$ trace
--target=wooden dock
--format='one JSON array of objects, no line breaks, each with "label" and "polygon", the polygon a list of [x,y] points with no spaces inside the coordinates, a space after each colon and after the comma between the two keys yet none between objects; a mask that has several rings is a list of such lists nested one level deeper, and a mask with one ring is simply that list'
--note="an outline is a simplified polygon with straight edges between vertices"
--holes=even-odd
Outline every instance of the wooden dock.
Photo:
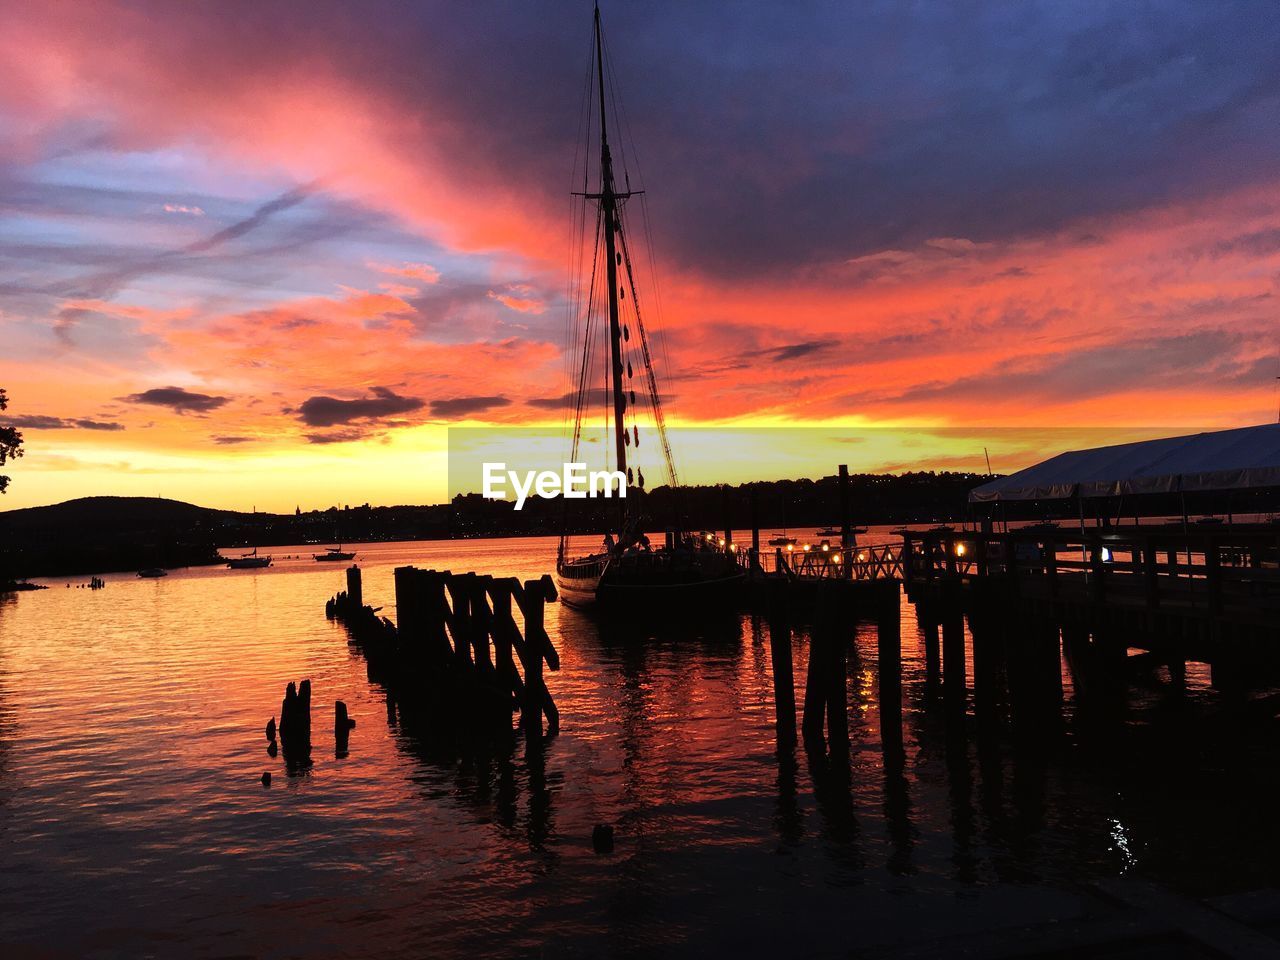
[{"label": "wooden dock", "polygon": [[360,648],[369,662],[370,676],[386,685],[403,717],[464,736],[501,736],[511,734],[513,714],[532,743],[542,738],[544,717],[548,736],[559,732],[560,714],[544,679],[544,670],[557,671],[561,662],[544,626],[544,605],[557,599],[551,577],[521,582],[515,578],[401,567],[394,571],[398,624],[363,603],[362,571],[354,565],[346,570],[347,588],[327,602],[325,614],[346,624],[352,643]]},{"label": "wooden dock", "polygon": [[1078,530],[1040,526],[1004,531],[934,531],[905,533],[900,551],[904,588],[925,622],[938,622],[961,615],[980,620],[1009,615],[1059,632],[1065,645],[1120,659],[1134,647],[1154,662],[1168,667],[1175,682],[1181,682],[1187,659],[1210,664],[1216,686],[1230,687],[1273,676],[1280,670],[1280,531],[1275,525],[1150,525]]}]

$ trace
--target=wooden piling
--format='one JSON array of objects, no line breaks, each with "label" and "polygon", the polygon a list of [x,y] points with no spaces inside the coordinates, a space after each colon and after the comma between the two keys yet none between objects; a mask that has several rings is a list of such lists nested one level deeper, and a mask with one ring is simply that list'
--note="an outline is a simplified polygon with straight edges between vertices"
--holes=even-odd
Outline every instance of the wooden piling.
[{"label": "wooden piling", "polygon": [[[829,607],[825,618],[828,635],[826,650],[828,657],[826,681],[825,685],[828,747],[833,755],[847,753],[849,746],[848,715],[848,680],[847,655],[851,632],[854,628],[851,619],[847,621],[836,604],[836,597],[832,596],[828,601]],[[830,593],[835,594],[838,583],[832,583]]]},{"label": "wooden piling", "polygon": [[822,626],[815,624],[810,629],[809,654],[803,708],[802,731],[806,748],[820,750],[824,748],[823,731],[826,694],[822,673],[829,658],[827,651],[829,633]]},{"label": "wooden piling", "polygon": [[769,629],[777,741],[780,747],[794,744],[796,737],[795,699],[791,633],[786,607],[785,584],[779,580],[769,583]]},{"label": "wooden piling", "polygon": [[758,487],[753,484],[750,489],[751,529],[752,534],[751,555],[753,566],[757,563],[760,556],[760,532]]},{"label": "wooden piling", "polygon": [[[355,606],[349,593],[340,593],[327,603],[325,611],[345,623],[353,641],[361,647],[370,665],[371,676],[385,684],[399,720],[429,724],[432,730],[453,730],[471,737],[512,733],[512,714],[519,709],[522,727],[541,740],[543,715],[550,735],[559,731],[559,712],[543,680],[543,665],[557,671],[560,660],[544,628],[544,604],[557,598],[550,576],[521,583],[515,579],[400,567],[394,572],[399,627],[364,606]],[[517,606],[524,621],[523,633],[512,613]]]},{"label": "wooden piling", "polygon": [[346,571],[347,593],[351,603],[358,607],[364,605],[362,589],[362,578],[360,568],[353,563]]},{"label": "wooden piling", "polygon": [[838,469],[839,495],[841,516],[841,548],[847,552],[854,544],[854,539],[851,532],[850,515],[849,471],[847,464],[839,464]]},{"label": "wooden piling", "polygon": [[887,585],[893,589],[884,589],[877,605],[878,694],[882,748],[887,764],[901,762],[904,753],[903,744],[901,679],[901,617],[897,584],[887,580]]},{"label": "wooden piling", "polygon": [[931,607],[922,604],[917,606],[917,612],[922,633],[925,653],[926,681],[926,694],[931,697],[936,696],[941,684],[941,663],[939,625],[936,613]]},{"label": "wooden piling", "polygon": [[965,713],[967,697],[963,611],[953,597],[942,610],[942,649],[943,693],[948,712],[961,714]]},{"label": "wooden piling", "polygon": [[296,765],[309,763],[311,751],[311,719],[310,715],[311,689],[310,679],[305,679],[296,685],[292,681],[288,683],[281,707],[278,731],[286,762]]}]

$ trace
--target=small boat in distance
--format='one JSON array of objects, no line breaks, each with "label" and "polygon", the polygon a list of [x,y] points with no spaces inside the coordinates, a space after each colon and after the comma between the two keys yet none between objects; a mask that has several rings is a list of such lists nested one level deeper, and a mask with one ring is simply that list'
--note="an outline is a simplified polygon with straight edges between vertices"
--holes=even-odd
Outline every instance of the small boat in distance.
[{"label": "small boat in distance", "polygon": [[[825,528],[815,531],[815,537],[838,537],[842,535],[842,529],[830,526]],[[850,527],[849,532],[853,535],[861,535],[867,532],[866,528],[858,527]]]},{"label": "small boat in distance", "polygon": [[788,546],[792,546],[797,543],[797,539],[788,537],[784,535],[774,537],[767,541],[768,545],[776,547]]},{"label": "small boat in distance", "polygon": [[269,567],[273,559],[269,556],[259,556],[256,547],[251,553],[242,555],[228,560],[226,566],[232,569],[256,569]]},{"label": "small boat in distance", "polygon": [[144,578],[159,578],[167,576],[167,571],[161,568],[145,568],[137,572],[137,577]]},{"label": "small boat in distance", "polygon": [[349,561],[354,559],[356,555],[354,552],[346,552],[342,551],[342,545],[340,544],[336,547],[332,547],[326,548],[326,552],[322,554],[313,554],[313,560],[320,562]]}]

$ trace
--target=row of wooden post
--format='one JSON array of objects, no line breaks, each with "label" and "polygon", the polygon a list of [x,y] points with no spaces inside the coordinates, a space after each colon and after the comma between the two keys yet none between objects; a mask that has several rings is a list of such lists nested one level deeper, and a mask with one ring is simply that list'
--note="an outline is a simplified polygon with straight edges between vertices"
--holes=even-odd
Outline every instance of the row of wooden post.
[{"label": "row of wooden post", "polygon": [[[971,693],[980,730],[991,726],[1007,688],[1012,718],[1021,731],[1039,730],[1060,723],[1062,702],[1062,642],[1057,625],[1020,617],[992,596],[989,603],[974,599],[965,610],[957,593],[949,602],[916,605],[924,648],[926,701],[940,699],[950,734],[964,732]],[[887,762],[900,762],[904,758],[901,613],[897,582],[885,581],[854,584],[831,582],[818,585],[809,609],[810,645],[799,732],[807,749],[840,753],[848,748],[847,661],[857,621],[875,622],[881,743]],[[778,745],[787,748],[797,741],[797,710],[791,640],[794,584],[779,580],[769,582],[768,615]],[[967,612],[973,639],[971,674],[964,631]]]},{"label": "row of wooden post", "polygon": [[453,718],[492,732],[510,731],[512,713],[519,711],[521,727],[536,739],[542,735],[544,716],[548,734],[559,732],[559,711],[544,681],[544,668],[556,671],[561,664],[544,626],[544,605],[557,599],[551,577],[521,582],[516,578],[399,567],[394,572],[397,621],[394,625],[363,604],[361,570],[353,565],[347,572],[347,591],[329,601],[329,614],[346,622],[354,640],[363,645],[372,665],[376,664],[402,706],[424,709],[432,721]]},{"label": "row of wooden post", "polygon": [[[870,613],[877,626],[878,695],[882,746],[888,761],[899,761],[903,751],[901,712],[901,628],[897,582],[889,580],[855,585],[834,581],[817,584],[811,620],[809,658],[805,681],[801,728],[806,749],[839,754],[848,750],[847,658],[856,621]],[[768,614],[778,746],[788,748],[796,742],[795,682],[792,649],[793,584],[781,579],[769,581]]]}]

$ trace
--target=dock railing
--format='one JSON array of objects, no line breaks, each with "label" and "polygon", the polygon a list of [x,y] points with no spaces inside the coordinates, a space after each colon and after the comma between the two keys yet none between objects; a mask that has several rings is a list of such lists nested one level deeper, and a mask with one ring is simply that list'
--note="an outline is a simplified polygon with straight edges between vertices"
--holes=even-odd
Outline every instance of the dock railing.
[{"label": "dock railing", "polygon": [[1170,604],[1189,605],[1216,615],[1231,607],[1260,612],[1271,610],[1280,598],[1280,527],[1268,523],[1227,527],[1168,524],[1077,529],[1043,526],[997,532],[976,530],[908,531],[903,534],[903,576],[909,592],[917,585],[939,580],[997,578],[1055,599],[1060,595],[1085,593],[1092,601],[1138,602],[1152,608]]},{"label": "dock railing", "polygon": [[846,548],[828,541],[813,545],[795,545],[790,550],[780,547],[760,551],[758,555],[749,549],[734,548],[733,552],[739,564],[747,570],[761,575],[779,575],[790,579],[883,580],[900,580],[902,576],[900,559],[902,547],[895,543],[853,545]]}]

